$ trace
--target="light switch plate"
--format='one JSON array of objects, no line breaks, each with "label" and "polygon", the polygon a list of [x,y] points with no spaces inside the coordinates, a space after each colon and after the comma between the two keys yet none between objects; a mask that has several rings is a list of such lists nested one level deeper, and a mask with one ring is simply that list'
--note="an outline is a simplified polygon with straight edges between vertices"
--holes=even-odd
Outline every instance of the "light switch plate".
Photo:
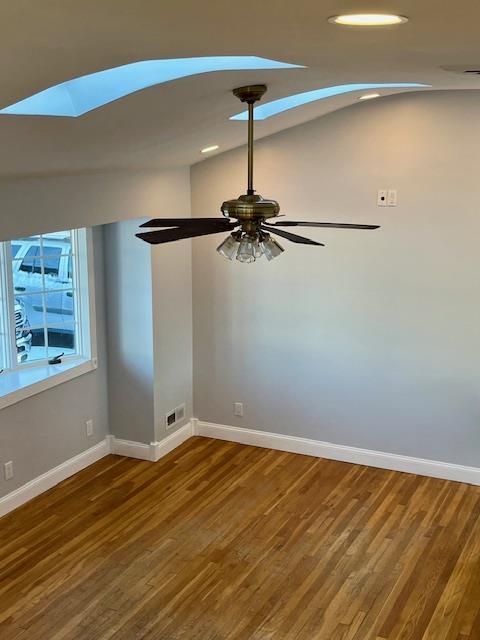
[{"label": "light switch plate", "polygon": [[387,198],[387,206],[392,207],[396,207],[397,205],[397,190],[393,189],[389,189],[388,191]]},{"label": "light switch plate", "polygon": [[387,205],[387,194],[388,194],[387,190],[378,190],[377,195],[377,206],[382,207],[386,207]]}]

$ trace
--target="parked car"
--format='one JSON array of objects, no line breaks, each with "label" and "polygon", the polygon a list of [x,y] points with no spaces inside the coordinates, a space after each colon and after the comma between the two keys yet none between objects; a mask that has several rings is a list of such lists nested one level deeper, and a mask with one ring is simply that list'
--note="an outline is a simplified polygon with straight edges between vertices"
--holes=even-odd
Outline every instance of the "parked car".
[{"label": "parked car", "polygon": [[15,333],[17,353],[17,359],[19,363],[26,361],[30,352],[32,343],[32,336],[28,319],[25,310],[25,306],[22,301],[16,298],[14,302],[15,324]]},{"label": "parked car", "polygon": [[[50,346],[64,348],[67,352],[74,349],[74,302],[71,248],[70,236],[60,232],[43,236],[41,248],[39,237],[34,236],[11,242],[12,257],[12,271],[14,290],[23,306],[25,316],[30,327],[31,345],[40,347],[45,343],[44,327],[47,326]],[[43,275],[41,260],[43,252]],[[45,297],[41,293],[45,289]]]}]

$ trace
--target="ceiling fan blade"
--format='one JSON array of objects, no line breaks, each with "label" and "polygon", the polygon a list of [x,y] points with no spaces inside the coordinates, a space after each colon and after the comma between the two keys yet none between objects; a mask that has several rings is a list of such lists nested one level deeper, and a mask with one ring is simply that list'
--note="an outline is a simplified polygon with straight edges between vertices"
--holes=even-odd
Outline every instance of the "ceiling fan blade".
[{"label": "ceiling fan blade", "polygon": [[282,222],[270,223],[265,223],[269,226],[283,226],[287,227],[294,226],[317,227],[326,228],[338,228],[351,229],[372,230],[380,228],[380,225],[353,224],[349,223],[331,223],[307,221],[306,222],[298,221],[280,221]]},{"label": "ceiling fan blade", "polygon": [[228,219],[219,217],[213,218],[158,218],[152,219],[140,225],[140,227],[145,227],[149,228],[154,227],[186,227],[197,226],[203,224],[217,224],[224,225],[230,221]]},{"label": "ceiling fan blade", "polygon": [[209,226],[204,228],[198,227],[191,227],[167,229],[136,234],[137,237],[151,244],[157,244],[166,243],[178,240],[213,234],[229,231],[237,227],[239,223],[229,223],[228,226],[221,227],[211,227]]},{"label": "ceiling fan blade", "polygon": [[271,232],[295,243],[320,246],[326,246],[322,243],[320,243],[304,237],[279,229],[271,228],[275,225],[263,226],[262,224],[262,229],[266,231]]}]

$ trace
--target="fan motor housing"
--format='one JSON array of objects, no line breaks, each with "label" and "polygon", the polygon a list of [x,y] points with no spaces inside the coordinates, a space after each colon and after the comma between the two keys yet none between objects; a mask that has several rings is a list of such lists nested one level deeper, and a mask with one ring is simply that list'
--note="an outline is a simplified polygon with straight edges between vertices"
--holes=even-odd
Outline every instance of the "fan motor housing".
[{"label": "fan motor housing", "polygon": [[234,199],[223,202],[221,210],[225,217],[235,218],[242,222],[245,221],[261,221],[278,215],[280,208],[278,201],[265,199],[259,195],[241,195],[238,199]]}]

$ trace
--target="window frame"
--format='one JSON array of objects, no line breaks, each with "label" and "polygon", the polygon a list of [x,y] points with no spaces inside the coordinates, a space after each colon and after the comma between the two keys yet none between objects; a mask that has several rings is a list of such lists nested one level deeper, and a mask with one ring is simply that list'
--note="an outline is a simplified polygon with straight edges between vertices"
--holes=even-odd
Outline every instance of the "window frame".
[{"label": "window frame", "polygon": [[74,292],[74,312],[72,321],[75,325],[76,333],[76,353],[63,356],[60,365],[48,365],[48,350],[45,358],[30,362],[18,363],[15,327],[15,295],[13,279],[11,246],[17,239],[0,243],[0,322],[0,369],[5,368],[0,375],[0,409],[22,399],[97,368],[96,322],[93,259],[93,241],[91,229],[71,229],[73,266],[76,277],[71,288]]}]

